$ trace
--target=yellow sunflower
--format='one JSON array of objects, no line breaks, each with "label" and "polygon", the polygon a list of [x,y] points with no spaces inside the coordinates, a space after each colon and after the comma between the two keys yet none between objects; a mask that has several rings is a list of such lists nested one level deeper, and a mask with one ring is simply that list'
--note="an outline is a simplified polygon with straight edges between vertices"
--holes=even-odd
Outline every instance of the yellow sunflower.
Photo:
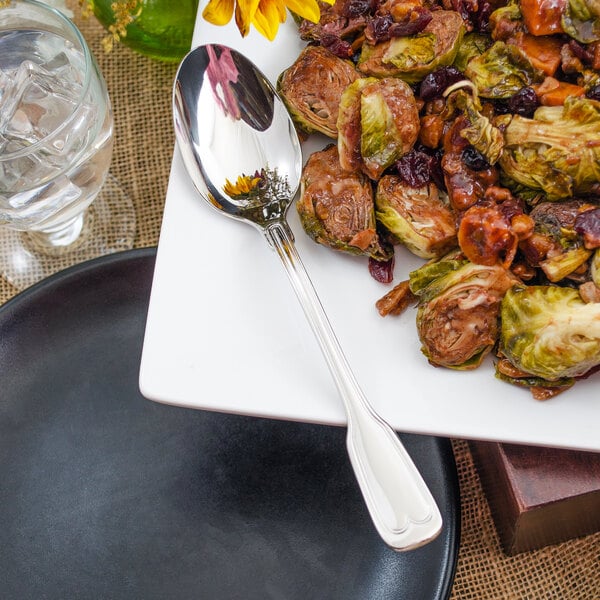
[{"label": "yellow sunflower", "polygon": [[248,197],[256,189],[262,178],[256,174],[255,176],[241,175],[237,177],[237,181],[233,183],[226,179],[226,183],[223,187],[223,191],[232,198]]},{"label": "yellow sunflower", "polygon": [[[235,13],[235,22],[241,34],[246,37],[252,24],[262,35],[272,41],[276,36],[280,23],[286,22],[287,8],[301,17],[317,23],[320,17],[320,10],[317,0],[209,0],[208,4],[203,11],[203,18],[214,25],[224,25],[230,22],[231,18]],[[328,4],[333,4],[334,0],[325,0]]]}]

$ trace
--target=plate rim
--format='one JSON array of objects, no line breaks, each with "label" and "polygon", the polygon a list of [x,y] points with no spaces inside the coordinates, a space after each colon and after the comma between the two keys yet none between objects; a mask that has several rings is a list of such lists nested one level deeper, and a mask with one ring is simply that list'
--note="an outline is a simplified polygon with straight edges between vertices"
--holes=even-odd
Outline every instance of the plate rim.
[{"label": "plate rim", "polygon": [[[153,262],[147,284],[148,294],[151,289],[157,250],[154,246],[140,248],[135,248],[96,258],[74,265],[47,278],[22,291],[0,306],[0,325],[8,321],[16,311],[23,311],[36,302],[39,296],[50,296],[53,292],[53,288],[67,286],[78,285],[89,276],[105,269],[122,268],[138,260]],[[461,535],[461,497],[456,459],[450,439],[443,436],[434,436],[415,433],[401,434],[413,437],[429,438],[438,450],[442,469],[444,474],[444,480],[441,485],[447,495],[449,514],[445,515],[450,530],[447,534],[445,549],[442,554],[445,559],[441,565],[442,575],[440,579],[439,598],[450,598],[458,563]],[[245,418],[254,419],[264,419],[253,415],[241,415]],[[269,418],[273,421],[283,421],[284,419]],[[335,426],[324,424],[324,427],[335,428]],[[149,298],[145,302],[146,306]]]}]

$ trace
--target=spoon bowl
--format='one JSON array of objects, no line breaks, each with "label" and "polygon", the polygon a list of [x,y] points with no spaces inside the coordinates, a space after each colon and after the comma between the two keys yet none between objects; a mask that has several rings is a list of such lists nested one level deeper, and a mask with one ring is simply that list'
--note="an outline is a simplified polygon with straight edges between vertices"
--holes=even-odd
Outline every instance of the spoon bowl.
[{"label": "spoon bowl", "polygon": [[[243,220],[262,229],[275,220],[282,219],[299,185],[302,167],[301,147],[293,124],[285,107],[264,75],[243,55],[224,46],[212,44],[199,47],[190,53],[181,64],[175,81],[174,94],[174,118],[176,135],[187,170],[201,195],[226,215]],[[249,188],[257,177],[261,179],[250,189],[243,188],[245,182]],[[240,177],[243,181],[236,187]]]},{"label": "spoon bowl", "polygon": [[418,547],[434,539],[441,530],[442,520],[437,504],[394,430],[375,412],[360,388],[344,355],[294,244],[293,235],[286,220],[286,212],[299,186],[302,168],[301,147],[292,121],[283,103],[266,77],[251,61],[237,51],[219,44],[207,44],[192,50],[181,63],[174,83],[173,106],[176,139],[187,170],[200,196],[223,214],[246,222],[258,228],[279,257],[319,344],[346,409],[348,426],[347,449],[357,480],[373,522],[382,539],[394,550],[403,551]]}]

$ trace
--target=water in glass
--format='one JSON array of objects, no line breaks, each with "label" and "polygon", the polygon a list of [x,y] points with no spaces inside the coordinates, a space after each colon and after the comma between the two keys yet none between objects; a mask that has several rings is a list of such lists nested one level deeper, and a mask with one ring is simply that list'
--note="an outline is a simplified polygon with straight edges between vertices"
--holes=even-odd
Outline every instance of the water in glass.
[{"label": "water in glass", "polygon": [[111,158],[112,146],[112,116],[105,91],[101,89],[101,82],[86,69],[84,51],[68,40],[50,31],[24,29],[0,32],[0,224],[21,231],[39,231],[62,238],[53,240],[53,244],[69,244],[78,236],[83,218],[83,209],[91,203],[103,184]]}]

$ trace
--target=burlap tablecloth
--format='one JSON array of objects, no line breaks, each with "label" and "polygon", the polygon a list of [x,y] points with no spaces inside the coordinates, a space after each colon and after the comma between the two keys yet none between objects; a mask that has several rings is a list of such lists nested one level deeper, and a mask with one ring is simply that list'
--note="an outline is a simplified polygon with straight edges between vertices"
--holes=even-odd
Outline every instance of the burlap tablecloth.
[{"label": "burlap tablecloth", "polygon": [[[120,45],[107,55],[101,48],[101,40],[105,33],[94,18],[82,19],[74,1],[75,20],[85,35],[107,81],[114,108],[116,133],[115,149],[111,170],[133,200],[137,215],[136,247],[156,246],[158,239],[174,143],[171,114],[171,92],[176,66],[149,60]],[[583,599],[587,600],[600,599],[600,533],[513,557],[507,557],[501,550],[489,509],[466,442],[456,439],[453,443],[460,481],[462,505],[462,527],[459,560],[452,595],[453,600],[531,599],[566,600]],[[0,303],[5,301],[17,292],[0,278]]]}]

